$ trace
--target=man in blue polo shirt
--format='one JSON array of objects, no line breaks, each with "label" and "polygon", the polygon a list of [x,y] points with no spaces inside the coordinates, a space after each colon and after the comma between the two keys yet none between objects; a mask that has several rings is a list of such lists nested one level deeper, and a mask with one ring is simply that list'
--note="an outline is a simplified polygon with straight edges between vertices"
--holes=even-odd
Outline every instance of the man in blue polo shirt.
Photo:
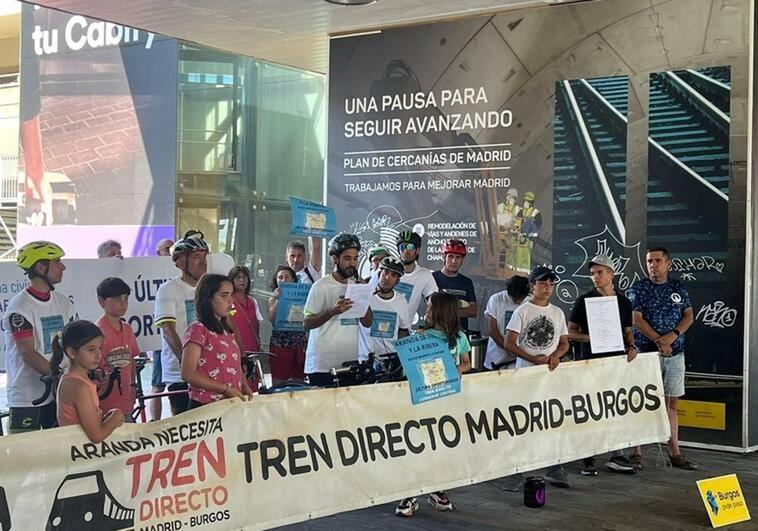
[{"label": "man in blue polo shirt", "polygon": [[[671,431],[671,437],[668,442],[671,466],[689,470],[696,470],[698,465],[688,460],[681,454],[678,441],[677,401],[685,392],[684,381],[685,377],[684,334],[693,323],[694,319],[692,306],[688,292],[681,282],[668,276],[672,263],[668,251],[662,247],[653,247],[647,251],[646,261],[649,277],[635,282],[626,295],[632,304],[635,342],[640,352],[659,351],[665,398]],[[641,448],[637,447],[633,451],[631,462],[638,469],[642,468]]]}]

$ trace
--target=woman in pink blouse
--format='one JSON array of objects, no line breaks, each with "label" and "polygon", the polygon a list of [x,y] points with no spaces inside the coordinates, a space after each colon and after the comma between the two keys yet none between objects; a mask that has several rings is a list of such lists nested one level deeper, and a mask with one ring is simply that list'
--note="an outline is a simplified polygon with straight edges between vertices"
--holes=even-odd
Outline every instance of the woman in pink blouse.
[{"label": "woman in pink blouse", "polygon": [[182,378],[189,383],[190,409],[226,398],[244,398],[250,396],[250,391],[244,378],[239,347],[227,319],[233,306],[233,285],[227,276],[215,274],[205,274],[198,283],[195,292],[195,304],[196,320],[190,324],[184,335],[181,365]]}]

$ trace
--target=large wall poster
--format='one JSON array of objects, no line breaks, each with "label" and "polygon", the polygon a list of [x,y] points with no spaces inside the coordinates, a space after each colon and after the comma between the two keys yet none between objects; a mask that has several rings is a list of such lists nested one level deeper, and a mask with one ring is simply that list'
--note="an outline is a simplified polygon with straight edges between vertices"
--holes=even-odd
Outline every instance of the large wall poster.
[{"label": "large wall poster", "polygon": [[[474,279],[480,306],[512,276],[540,264],[552,265],[560,276],[555,299],[567,313],[578,295],[591,287],[585,262],[600,251],[612,254],[619,269],[615,284],[623,290],[646,275],[645,250],[648,245],[665,245],[673,253],[673,276],[686,282],[694,301],[697,320],[687,340],[688,394],[694,399],[727,402],[727,432],[691,429],[688,439],[739,445],[742,359],[742,293],[739,286],[744,270],[744,174],[734,170],[746,161],[746,122],[736,117],[726,129],[718,113],[697,111],[701,98],[682,103],[686,112],[664,108],[657,83],[671,83],[671,71],[724,114],[747,105],[749,1],[735,0],[726,11],[718,3],[675,0],[654,5],[645,0],[606,0],[602,2],[519,10],[436,24],[400,28],[331,40],[327,203],[336,210],[338,229],[357,232],[367,246],[379,241],[393,245],[396,231],[410,227],[426,236],[421,265],[439,269],[439,247],[446,237],[463,237],[471,251],[462,271]],[[718,381],[712,397],[699,396],[695,379]],[[690,133],[678,133],[676,128],[688,121],[686,114],[701,116]],[[698,173],[697,186],[678,177],[679,172]],[[722,392],[727,383],[735,388],[734,400]],[[661,147],[674,156],[662,158]]]},{"label": "large wall poster", "polygon": [[[524,105],[512,108],[508,103],[527,79],[529,74],[512,70],[517,60],[489,19],[476,18],[449,24],[391,30],[391,40],[384,35],[334,40],[330,54],[330,95],[328,204],[335,208],[340,229],[358,233],[366,249],[380,241],[393,247],[396,233],[411,228],[424,236],[421,264],[435,270],[441,266],[441,247],[446,238],[463,238],[470,250],[463,271],[474,278],[481,301],[502,288],[502,281],[515,274],[527,274],[536,263],[551,263],[552,193],[549,146],[528,142],[534,131]],[[420,44],[427,38],[436,44],[433,53]],[[484,63],[479,57],[486,49],[489,60]],[[467,65],[466,70],[458,67],[459,60]]]},{"label": "large wall poster", "polygon": [[176,164],[176,100],[177,42],[151,33],[24,3],[22,14],[21,101],[21,154],[18,238],[20,244],[36,239],[54,240],[64,247],[69,257],[93,258],[97,244],[110,237],[121,241],[126,256],[152,255],[157,240],[174,235]]}]

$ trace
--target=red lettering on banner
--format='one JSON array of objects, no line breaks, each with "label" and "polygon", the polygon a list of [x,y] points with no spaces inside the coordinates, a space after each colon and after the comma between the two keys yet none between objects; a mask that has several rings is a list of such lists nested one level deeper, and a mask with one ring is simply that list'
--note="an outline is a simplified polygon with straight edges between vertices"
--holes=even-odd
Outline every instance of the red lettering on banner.
[{"label": "red lettering on banner", "polygon": [[[212,470],[218,478],[226,478],[226,465],[224,449],[224,440],[220,437],[216,437],[215,450],[204,441],[190,443],[182,446],[178,451],[173,449],[165,449],[152,454],[144,454],[130,457],[126,462],[127,466],[132,466],[132,481],[131,498],[136,497],[142,485],[142,465],[152,461],[149,478],[145,492],[150,493],[157,483],[163,490],[170,485],[175,487],[193,484],[197,481],[204,482]],[[192,498],[182,501],[183,505],[193,505]],[[160,512],[170,510],[161,505]],[[207,495],[206,488],[199,492],[205,492],[207,507]]]},{"label": "red lettering on banner", "polygon": [[[179,475],[182,469],[191,467],[192,463],[191,458],[185,456],[187,453],[195,449],[196,445],[194,442],[185,446],[180,449],[178,458],[172,476],[172,485],[177,486],[191,484],[195,481],[195,477],[191,474],[182,476]],[[200,445],[205,445],[202,441]]]},{"label": "red lettering on banner", "polygon": [[152,519],[157,519],[184,514],[190,510],[195,511],[224,506],[228,500],[228,491],[224,486],[210,487],[144,500],[140,504],[140,520],[144,521]]},{"label": "red lettering on banner", "polygon": [[138,490],[140,479],[140,468],[143,463],[148,462],[151,458],[151,454],[144,454],[131,457],[126,461],[127,466],[132,466],[132,483],[131,498],[134,498],[136,495]]}]

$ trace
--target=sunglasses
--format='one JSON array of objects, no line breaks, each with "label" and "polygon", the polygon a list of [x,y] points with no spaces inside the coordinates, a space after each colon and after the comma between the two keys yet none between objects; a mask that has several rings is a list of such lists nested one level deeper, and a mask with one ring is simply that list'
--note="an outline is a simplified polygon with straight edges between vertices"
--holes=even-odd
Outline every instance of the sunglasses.
[{"label": "sunglasses", "polygon": [[399,249],[401,252],[406,250],[411,251],[416,250],[416,246],[412,243],[404,243],[399,245]]}]

